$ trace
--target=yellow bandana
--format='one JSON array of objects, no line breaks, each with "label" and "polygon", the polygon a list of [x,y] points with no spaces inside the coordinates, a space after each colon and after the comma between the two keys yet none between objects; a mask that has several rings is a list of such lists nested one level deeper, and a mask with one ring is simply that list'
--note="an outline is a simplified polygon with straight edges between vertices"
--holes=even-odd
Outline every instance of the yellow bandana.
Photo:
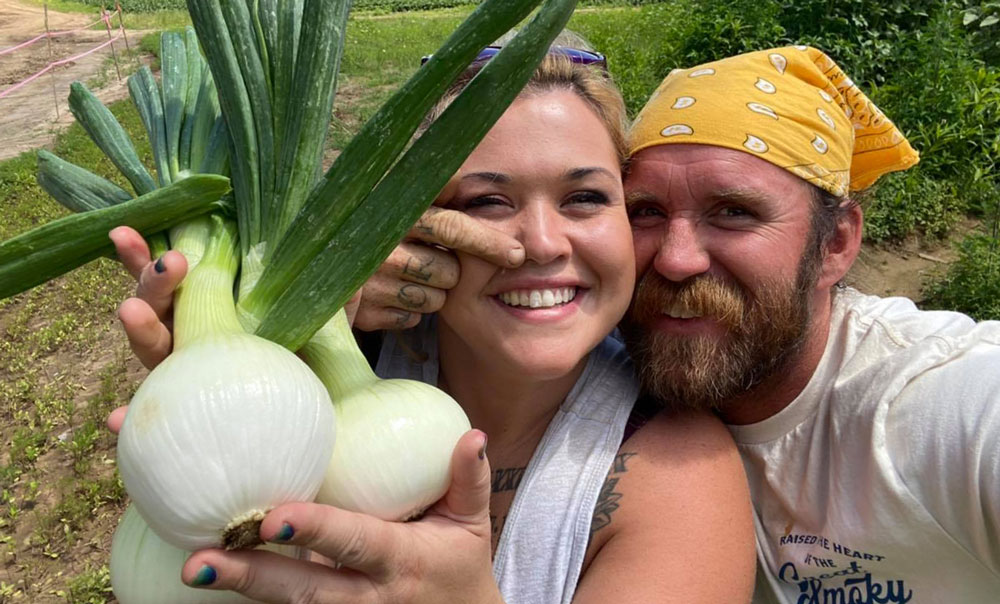
[{"label": "yellow bandana", "polygon": [[917,163],[919,156],[892,122],[867,98],[829,57],[815,48],[796,46],[748,53],[683,70],[674,70],[668,75],[639,114],[629,134],[630,155],[650,146],[678,143],[705,144],[750,152],[838,196],[868,187],[885,173],[905,169]]}]

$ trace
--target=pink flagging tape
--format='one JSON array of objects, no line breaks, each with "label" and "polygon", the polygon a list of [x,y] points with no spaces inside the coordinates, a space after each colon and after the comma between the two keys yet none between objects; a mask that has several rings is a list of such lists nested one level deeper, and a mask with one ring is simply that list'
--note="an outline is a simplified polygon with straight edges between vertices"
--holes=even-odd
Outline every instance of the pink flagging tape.
[{"label": "pink flagging tape", "polygon": [[27,41],[5,49],[0,49],[0,56],[10,53],[33,44],[38,41],[47,37],[53,38],[80,32],[86,30],[99,23],[109,24],[110,18],[114,15],[120,12],[117,8],[115,11],[110,13],[104,11],[101,18],[77,29],[43,33]]},{"label": "pink flagging tape", "polygon": [[94,53],[108,46],[123,36],[123,29],[119,27],[119,33],[112,38],[93,48],[75,56],[53,62],[46,65],[43,69],[0,93],[0,98],[3,98],[18,89],[36,79],[55,67],[69,63]]}]

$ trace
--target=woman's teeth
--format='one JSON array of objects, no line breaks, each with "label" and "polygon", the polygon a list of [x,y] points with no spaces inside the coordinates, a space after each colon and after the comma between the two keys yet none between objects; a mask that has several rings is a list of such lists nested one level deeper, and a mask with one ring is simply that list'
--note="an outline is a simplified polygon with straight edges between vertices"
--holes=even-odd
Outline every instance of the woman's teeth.
[{"label": "woman's teeth", "polygon": [[577,287],[566,287],[562,288],[533,290],[519,290],[501,293],[498,297],[504,303],[508,305],[535,308],[547,308],[569,302],[575,298],[577,291]]}]

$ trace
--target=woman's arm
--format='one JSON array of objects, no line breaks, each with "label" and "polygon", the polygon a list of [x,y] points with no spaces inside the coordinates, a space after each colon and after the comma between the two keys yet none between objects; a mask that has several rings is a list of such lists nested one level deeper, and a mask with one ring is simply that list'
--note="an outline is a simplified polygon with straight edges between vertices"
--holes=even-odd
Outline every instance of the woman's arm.
[{"label": "woman's arm", "polygon": [[660,413],[623,444],[597,505],[591,543],[573,604],[605,604],[609,602],[703,603],[709,604],[749,602],[753,591],[756,554],[749,493],[739,454],[727,430],[717,418],[708,414]]}]

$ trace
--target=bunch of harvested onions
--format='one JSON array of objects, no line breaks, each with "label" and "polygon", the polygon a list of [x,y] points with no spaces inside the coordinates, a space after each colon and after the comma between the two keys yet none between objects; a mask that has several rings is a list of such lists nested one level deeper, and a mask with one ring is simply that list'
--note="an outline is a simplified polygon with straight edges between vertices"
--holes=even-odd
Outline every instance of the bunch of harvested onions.
[{"label": "bunch of harvested onions", "polygon": [[[78,118],[129,181],[138,196],[51,155],[40,158],[40,179],[57,200],[80,212],[0,244],[0,296],[13,295],[109,251],[105,233],[123,223],[188,256],[191,268],[175,297],[175,349],[137,391],[120,434],[119,466],[127,491],[147,525],[165,542],[184,551],[213,546],[249,547],[259,543],[258,525],[266,511],[284,502],[317,500],[391,519],[409,519],[441,496],[448,484],[451,450],[470,423],[449,396],[419,382],[376,379],[358,351],[340,308],[381,263],[520,91],[571,13],[576,0],[546,0],[534,18],[480,73],[416,141],[410,141],[422,118],[480,49],[527,16],[539,0],[485,0],[352,140],[326,174],[317,178],[331,111],[349,4],[348,0],[188,0],[196,36],[164,38],[162,85],[142,71],[129,86],[154,149],[157,181],[140,164],[122,127],[78,89]],[[226,178],[197,172],[231,173],[231,193]],[[210,71],[200,62],[199,41]]]}]

